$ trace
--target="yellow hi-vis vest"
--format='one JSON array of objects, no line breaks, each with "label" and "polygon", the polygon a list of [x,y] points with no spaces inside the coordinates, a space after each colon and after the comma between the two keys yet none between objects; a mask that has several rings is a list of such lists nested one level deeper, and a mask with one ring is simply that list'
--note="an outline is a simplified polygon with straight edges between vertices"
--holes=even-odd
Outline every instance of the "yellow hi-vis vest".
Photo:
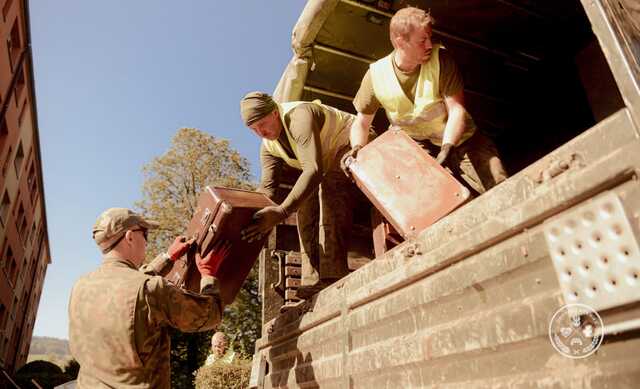
[{"label": "yellow hi-vis vest", "polygon": [[278,108],[282,124],[295,158],[291,158],[287,153],[278,140],[273,140],[263,139],[263,144],[267,152],[276,157],[283,159],[286,164],[296,169],[302,170],[297,151],[297,146],[283,117],[293,109],[301,104],[317,104],[322,108],[325,115],[325,120],[320,132],[320,138],[323,168],[323,172],[328,171],[332,164],[337,166],[335,161],[340,157],[336,155],[341,148],[349,144],[349,139],[350,127],[355,117],[351,114],[320,103],[318,100],[312,102],[304,101],[290,102],[278,104]]},{"label": "yellow hi-vis vest", "polygon": [[[417,82],[414,103],[410,100],[403,90],[397,78],[393,68],[393,53],[381,59],[370,65],[370,72],[375,96],[384,108],[390,123],[401,128],[412,138],[416,140],[428,140],[437,145],[441,145],[446,124],[448,118],[447,109],[443,98],[440,93],[439,83],[440,71],[439,51],[442,45],[433,45],[431,57],[427,63],[421,65],[420,72]],[[475,126],[467,113],[465,123],[467,127],[459,143],[461,143],[473,135],[475,131]]]}]

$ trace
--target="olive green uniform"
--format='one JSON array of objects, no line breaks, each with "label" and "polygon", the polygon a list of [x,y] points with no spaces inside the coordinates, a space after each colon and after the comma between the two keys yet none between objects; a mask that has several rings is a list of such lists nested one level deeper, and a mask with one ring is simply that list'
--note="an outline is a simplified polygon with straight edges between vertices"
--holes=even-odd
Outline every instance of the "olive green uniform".
[{"label": "olive green uniform", "polygon": [[[445,164],[456,178],[462,181],[474,192],[480,194],[506,179],[507,175],[500,160],[496,147],[490,138],[475,130],[475,124],[470,116],[465,114],[465,129],[475,131],[473,136],[458,146],[453,148]],[[439,77],[439,88],[441,96],[454,96],[463,90],[463,79],[457,66],[447,50],[441,49],[439,53],[440,72]],[[367,70],[353,103],[357,111],[364,114],[374,114],[382,105],[375,95],[370,70]],[[402,72],[392,60],[394,72],[403,91],[409,99],[413,102],[415,98],[417,83],[420,72],[420,66],[413,72]],[[441,147],[426,140],[418,142],[435,158]]]},{"label": "olive green uniform", "polygon": [[[348,180],[339,167],[339,159],[349,148],[348,132],[353,118],[338,132],[340,140],[335,159],[329,166],[323,167],[320,133],[329,111],[320,104],[309,103],[299,105],[284,115],[284,120],[292,139],[296,144],[297,156],[301,166],[302,172],[293,188],[281,205],[287,214],[297,211],[297,223],[302,255],[302,285],[311,285],[320,280],[341,278],[348,273],[347,260],[347,253],[352,221],[352,211],[357,193],[357,188]],[[260,151],[262,171],[260,190],[268,196],[273,197],[279,183],[279,172],[284,163],[283,159],[269,153],[263,144]],[[287,135],[283,129],[278,141],[291,158],[295,157]]]},{"label": "olive green uniform", "polygon": [[71,354],[81,364],[77,382],[78,388],[170,388],[170,347],[169,326],[185,332],[211,330],[220,322],[223,308],[219,296],[217,282],[213,277],[203,277],[200,295],[176,287],[156,274],[170,261],[166,254],[160,255],[151,263],[137,270],[131,262],[105,254],[100,268],[80,278],[73,287],[69,308],[70,325],[69,329]]}]

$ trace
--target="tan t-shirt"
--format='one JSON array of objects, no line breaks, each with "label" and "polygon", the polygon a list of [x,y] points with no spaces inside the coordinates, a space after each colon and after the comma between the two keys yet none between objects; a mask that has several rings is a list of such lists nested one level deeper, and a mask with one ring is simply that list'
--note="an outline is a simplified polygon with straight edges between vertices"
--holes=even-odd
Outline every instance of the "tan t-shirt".
[{"label": "tan t-shirt", "polygon": [[[463,79],[455,62],[445,49],[439,50],[440,72],[440,77],[439,82],[441,96],[452,96],[463,90]],[[370,70],[367,70],[356,95],[353,102],[355,108],[357,112],[365,114],[374,114],[381,106],[381,104],[375,95],[371,78]],[[416,68],[413,72],[407,73],[399,69],[394,61],[392,61],[394,71],[399,82],[403,90],[409,99],[413,102],[415,97],[415,92],[420,71],[420,67]]]},{"label": "tan t-shirt", "polygon": [[[281,205],[288,214],[295,212],[305,198],[317,188],[322,174],[322,151],[320,147],[320,134],[325,121],[325,110],[317,104],[309,103],[300,104],[284,115],[284,119],[295,142],[300,163],[302,167],[302,172],[292,189]],[[282,158],[271,155],[266,149],[263,142],[261,143],[260,156],[262,171],[259,191],[273,198],[280,179],[279,173],[284,162]],[[286,132],[282,131],[278,141],[290,157],[295,157]],[[315,170],[319,174],[314,174]]]}]

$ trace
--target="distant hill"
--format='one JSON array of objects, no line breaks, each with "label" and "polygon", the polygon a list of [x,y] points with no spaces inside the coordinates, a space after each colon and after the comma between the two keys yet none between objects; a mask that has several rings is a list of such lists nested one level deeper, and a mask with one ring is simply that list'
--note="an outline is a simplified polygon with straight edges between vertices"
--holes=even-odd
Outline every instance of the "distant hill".
[{"label": "distant hill", "polygon": [[34,336],[32,339],[29,352],[28,361],[39,360],[46,360],[58,364],[62,369],[71,358],[69,349],[68,340],[49,337],[42,337]]},{"label": "distant hill", "polygon": [[45,354],[62,356],[66,356],[70,355],[68,340],[64,339],[60,339],[51,337],[43,337],[33,336],[30,347],[29,354]]}]

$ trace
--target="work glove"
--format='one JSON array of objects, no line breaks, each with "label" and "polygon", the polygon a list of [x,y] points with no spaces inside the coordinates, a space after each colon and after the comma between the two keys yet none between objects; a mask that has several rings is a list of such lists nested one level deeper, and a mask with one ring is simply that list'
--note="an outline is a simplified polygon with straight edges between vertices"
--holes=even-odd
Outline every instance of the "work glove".
[{"label": "work glove", "polygon": [[254,222],[248,227],[241,231],[241,239],[246,240],[250,243],[259,240],[273,228],[277,224],[286,219],[287,215],[283,208],[277,206],[268,206],[256,212],[253,216]]},{"label": "work glove", "polygon": [[184,236],[177,236],[167,251],[169,258],[173,261],[175,261],[184,255],[192,244],[195,242],[195,238],[188,239]]},{"label": "work glove", "polygon": [[449,155],[452,148],[453,148],[453,144],[447,143],[443,145],[442,144],[441,149],[436,158],[436,160],[440,165],[444,165]]},{"label": "work glove", "polygon": [[354,160],[357,156],[358,151],[364,146],[361,145],[356,145],[343,155],[340,161],[340,166],[342,170],[347,177],[351,179],[351,174],[347,165],[347,160],[350,158],[354,158]]},{"label": "work glove", "polygon": [[232,244],[228,241],[217,241],[214,245],[209,253],[204,257],[200,257],[200,255],[196,253],[196,265],[201,276],[208,276],[215,277],[219,267],[228,254]]}]

